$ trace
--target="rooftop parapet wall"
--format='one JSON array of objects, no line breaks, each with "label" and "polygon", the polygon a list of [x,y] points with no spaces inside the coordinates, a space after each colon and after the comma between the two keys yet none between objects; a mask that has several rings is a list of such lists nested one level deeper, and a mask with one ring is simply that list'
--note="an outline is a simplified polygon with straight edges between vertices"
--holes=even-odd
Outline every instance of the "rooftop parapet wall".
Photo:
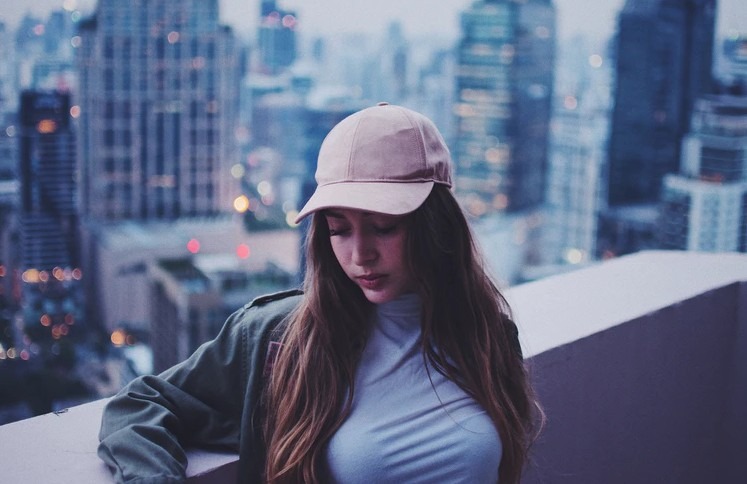
[{"label": "rooftop parapet wall", "polygon": [[747,444],[747,282],[747,256],[735,254],[702,254],[678,252],[646,252],[620,258],[585,270],[520,286],[508,293],[520,323],[536,389],[549,421],[533,450],[533,458],[524,483],[662,483],[741,482],[747,470],[744,458]]},{"label": "rooftop parapet wall", "polygon": [[[703,294],[561,347],[547,351],[532,358],[535,386],[548,417],[548,423],[534,450],[534,461],[525,483],[662,483],[740,482],[747,470],[743,457],[747,448],[745,410],[747,406],[743,389],[747,381],[735,373],[738,358],[744,364],[744,337],[739,341],[740,325],[737,315],[747,293],[744,284],[734,284]],[[736,341],[743,348],[734,352]]]},{"label": "rooftop parapet wall", "polygon": [[[612,260],[592,267],[518,286],[507,291],[540,399],[549,419],[546,428],[533,449],[532,462],[525,483],[660,483],[740,482],[747,473],[747,410],[747,291],[747,255],[673,252],[645,252]],[[2,477],[9,482],[48,482],[51,475],[57,483],[108,482],[109,472],[95,454],[102,401],[71,408],[67,413],[45,415],[0,427]],[[236,456],[194,451],[190,453],[190,483],[230,483],[236,471]]]}]

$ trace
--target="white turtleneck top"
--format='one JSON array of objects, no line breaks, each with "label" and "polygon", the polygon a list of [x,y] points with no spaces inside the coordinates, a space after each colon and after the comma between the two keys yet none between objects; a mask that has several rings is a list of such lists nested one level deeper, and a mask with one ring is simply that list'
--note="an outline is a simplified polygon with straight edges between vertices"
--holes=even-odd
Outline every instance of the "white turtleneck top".
[{"label": "white turtleneck top", "polygon": [[364,483],[496,483],[502,451],[500,437],[485,411],[461,389],[430,366],[430,380],[420,348],[420,298],[414,294],[406,294],[390,302],[377,306],[372,329],[356,374],[355,392],[350,415],[331,439],[326,454],[330,481],[337,483],[349,484]]}]

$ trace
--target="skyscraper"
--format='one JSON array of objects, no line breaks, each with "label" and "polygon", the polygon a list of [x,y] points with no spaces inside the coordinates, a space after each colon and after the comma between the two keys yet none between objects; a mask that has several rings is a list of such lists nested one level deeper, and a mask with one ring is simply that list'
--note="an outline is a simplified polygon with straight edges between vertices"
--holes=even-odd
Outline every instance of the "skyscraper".
[{"label": "skyscraper", "polygon": [[[185,359],[203,343],[215,338],[227,318],[238,308],[260,295],[285,289],[292,285],[295,272],[288,272],[270,253],[262,256],[264,266],[256,262],[249,264],[233,254],[222,254],[160,259],[150,266],[152,281],[149,288],[151,301],[152,320],[159,322],[151,337],[153,346],[159,349],[153,355],[153,370],[158,373]],[[265,233],[263,238],[275,247],[288,245],[285,240],[298,240],[299,233],[287,231],[283,233]],[[255,239],[257,245],[262,246],[261,242]],[[274,249],[275,254],[281,251]]]},{"label": "skyscraper", "polygon": [[365,56],[364,67],[361,77],[361,97],[365,99],[378,100],[385,100],[393,104],[402,104],[407,102],[409,93],[408,70],[408,60],[411,56],[410,49],[410,44],[404,34],[402,26],[399,22],[393,22],[388,25],[383,42],[372,49],[371,53]]},{"label": "skyscraper", "polygon": [[235,190],[228,170],[235,161],[234,132],[237,109],[237,59],[232,31],[218,23],[218,0],[101,0],[93,17],[81,24],[77,59],[80,71],[80,167],[82,216],[100,221],[141,220],[171,220],[181,217],[209,216],[229,211]]},{"label": "skyscraper", "polygon": [[599,256],[608,257],[657,247],[658,204],[664,175],[678,172],[681,141],[686,132],[695,100],[712,89],[712,54],[716,0],[627,0],[619,16],[616,52],[616,79],[608,155],[607,196],[598,222],[597,251]]},{"label": "skyscraper", "polygon": [[725,39],[722,46],[723,50],[723,55],[725,63],[725,72],[727,79],[737,84],[741,84],[743,92],[747,91],[747,34]]},{"label": "skyscraper", "polygon": [[27,90],[22,92],[19,111],[19,158],[20,201],[18,215],[18,240],[11,248],[15,257],[5,265],[21,275],[17,295],[20,305],[19,316],[23,322],[23,344],[26,348],[30,359],[37,358],[39,363],[58,366],[59,348],[42,344],[34,352],[35,343],[51,343],[61,339],[83,334],[78,331],[90,328],[83,312],[83,288],[81,284],[79,223],[76,204],[77,198],[75,136],[71,120],[71,95],[66,92]]},{"label": "skyscraper", "polygon": [[269,74],[276,74],[288,67],[296,60],[296,33],[297,19],[294,11],[287,11],[277,6],[275,0],[261,0],[260,5],[260,24],[258,36],[260,70]]},{"label": "skyscraper", "polygon": [[15,110],[18,96],[15,92],[17,81],[17,73],[14,67],[15,60],[14,59],[15,53],[11,46],[14,45],[11,39],[11,35],[9,30],[5,23],[0,22],[0,113],[4,113]]},{"label": "skyscraper", "polygon": [[542,203],[545,186],[555,47],[555,9],[550,0],[529,0],[521,2],[506,0],[484,0],[476,2],[462,14],[462,35],[458,47],[456,74],[454,159],[456,167],[456,193],[469,213],[478,216],[500,213],[511,214],[535,209]]},{"label": "skyscraper", "polygon": [[667,249],[708,251],[713,252],[732,251],[747,252],[747,98],[731,96],[709,96],[699,100],[693,115],[692,130],[684,139],[682,153],[682,169],[680,173],[667,175],[664,180],[662,199],[660,210],[659,239],[662,247]]},{"label": "skyscraper", "polygon": [[547,182],[546,223],[543,238],[546,242],[542,256],[550,264],[579,264],[593,259],[595,254],[598,210],[603,197],[603,171],[605,163],[611,104],[611,68],[602,56],[595,52],[601,52],[579,38],[561,48],[558,74],[556,78],[556,93],[551,131],[551,143]]},{"label": "skyscraper", "polygon": [[72,268],[77,266],[78,231],[76,205],[75,154],[75,138],[70,119],[70,97],[69,93],[33,91],[24,91],[21,96],[20,111],[19,175],[20,181],[20,251],[21,271],[31,270],[34,274],[40,271],[52,271],[56,268]]},{"label": "skyscraper", "polygon": [[716,0],[627,0],[618,20],[617,55],[615,97],[611,125],[609,152],[609,178],[608,201],[610,207],[633,204],[657,202],[664,174],[678,172],[680,144],[687,130],[694,102],[700,96],[711,91],[712,79],[711,72]]}]

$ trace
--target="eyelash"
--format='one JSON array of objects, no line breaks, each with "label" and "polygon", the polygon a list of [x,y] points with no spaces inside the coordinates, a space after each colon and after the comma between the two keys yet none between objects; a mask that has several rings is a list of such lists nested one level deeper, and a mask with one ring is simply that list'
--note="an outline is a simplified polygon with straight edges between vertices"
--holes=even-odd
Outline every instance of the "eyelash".
[{"label": "eyelash", "polygon": [[332,236],[336,236],[343,235],[346,231],[343,229],[335,229],[329,228],[329,233],[330,237]]}]

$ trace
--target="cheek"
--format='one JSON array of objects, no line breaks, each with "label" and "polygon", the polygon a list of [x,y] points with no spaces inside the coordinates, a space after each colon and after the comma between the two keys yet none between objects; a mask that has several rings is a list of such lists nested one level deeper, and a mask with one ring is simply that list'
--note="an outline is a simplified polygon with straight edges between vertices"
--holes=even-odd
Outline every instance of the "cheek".
[{"label": "cheek", "polygon": [[393,262],[396,262],[400,265],[404,267],[406,264],[406,239],[404,235],[401,235],[392,240],[388,247],[385,252],[389,254]]},{"label": "cheek", "polygon": [[340,242],[340,238],[331,238],[330,243],[333,252],[338,262],[344,269],[345,267],[345,260],[346,260],[344,243]]},{"label": "cheek", "polygon": [[406,239],[403,237],[398,240],[392,242],[389,247],[389,264],[391,268],[396,268],[396,272],[400,284],[399,291],[403,293],[405,292],[416,291],[416,282],[409,265],[406,246]]}]

